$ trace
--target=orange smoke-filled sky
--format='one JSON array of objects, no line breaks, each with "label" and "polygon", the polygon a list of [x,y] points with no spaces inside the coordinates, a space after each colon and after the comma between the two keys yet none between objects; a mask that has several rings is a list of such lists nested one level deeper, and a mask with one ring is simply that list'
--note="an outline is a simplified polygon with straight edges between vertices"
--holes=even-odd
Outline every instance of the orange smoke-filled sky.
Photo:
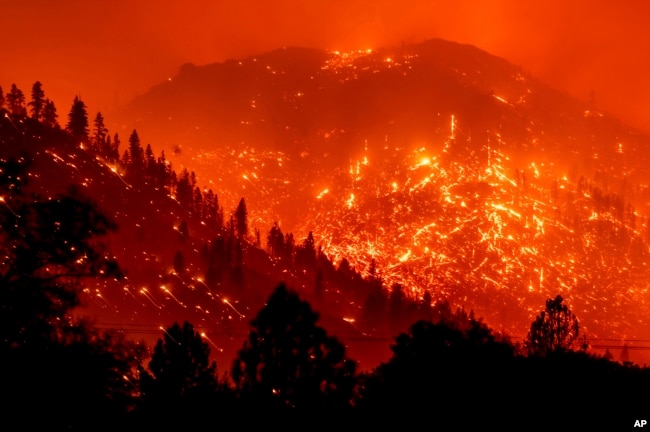
[{"label": "orange smoke-filled sky", "polygon": [[150,87],[174,75],[183,63],[205,64],[254,54],[283,46],[303,46],[331,49],[363,49],[423,40],[436,37],[470,44],[507,59],[551,85],[586,100],[593,94],[596,106],[619,117],[631,125],[650,133],[650,25],[650,2],[642,0],[615,1],[593,0],[557,1],[476,0],[438,1],[274,0],[204,1],[146,0],[83,1],[79,0],[3,0],[0,5],[4,38],[0,46],[0,85],[6,91],[14,82],[28,95],[34,81],[41,80],[47,95],[56,102],[62,124],[75,95],[80,94],[92,116],[98,111],[109,113]]}]

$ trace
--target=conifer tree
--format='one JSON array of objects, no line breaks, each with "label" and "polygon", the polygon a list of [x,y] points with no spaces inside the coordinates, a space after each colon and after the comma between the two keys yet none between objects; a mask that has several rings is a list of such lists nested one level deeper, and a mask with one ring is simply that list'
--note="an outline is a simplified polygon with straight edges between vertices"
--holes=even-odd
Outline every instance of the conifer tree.
[{"label": "conifer tree", "polygon": [[375,258],[372,258],[371,261],[368,272],[369,280],[374,281],[378,278],[377,271],[376,262]]},{"label": "conifer tree", "polygon": [[248,234],[248,216],[246,204],[244,198],[242,197],[239,203],[235,213],[236,225],[237,237],[240,239],[244,239]]},{"label": "conifer tree", "polygon": [[156,164],[156,171],[155,175],[156,179],[156,185],[168,191],[172,188],[172,168],[171,163],[166,160],[164,149],[160,155],[157,159]]},{"label": "conifer tree", "polygon": [[128,156],[129,154],[128,172],[132,179],[140,178],[144,173],[145,166],[144,151],[141,145],[140,139],[136,130],[134,129],[129,138],[129,143]]},{"label": "conifer tree", "polygon": [[111,162],[112,160],[111,156],[112,142],[110,134],[107,134],[104,140],[102,145],[98,150],[101,155],[108,161]]},{"label": "conifer tree", "polygon": [[68,122],[65,129],[74,137],[84,142],[87,142],[89,130],[88,116],[85,103],[77,96],[75,96],[72,106],[68,115]]},{"label": "conifer tree", "polygon": [[[98,111],[93,122],[94,126],[93,131],[93,144],[96,150],[103,152],[105,148],[106,140],[108,134],[108,130],[105,126],[104,122],[104,118],[100,111],[99,113]],[[106,156],[105,154],[102,156]]]},{"label": "conifer tree", "polygon": [[288,263],[292,263],[293,261],[295,249],[295,244],[294,237],[292,233],[286,233],[284,237],[284,247],[283,251],[282,256]]},{"label": "conifer tree", "polygon": [[309,231],[307,238],[303,242],[296,252],[296,263],[308,270],[313,270],[316,264],[316,255],[315,242],[312,231]]},{"label": "conifer tree", "polygon": [[17,84],[12,84],[9,92],[6,96],[6,101],[7,107],[9,111],[12,115],[19,116],[26,116],[25,101],[25,97],[23,92],[15,85]]},{"label": "conifer tree", "polygon": [[129,167],[130,163],[130,158],[128,149],[123,151],[120,161],[123,166],[128,167]]},{"label": "conifer tree", "polygon": [[42,116],[42,123],[47,126],[55,128],[60,128],[57,120],[58,116],[56,108],[54,102],[49,99],[45,100]]},{"label": "conifer tree", "polygon": [[147,180],[153,182],[156,176],[157,167],[156,162],[152,148],[148,143],[144,151],[144,161],[146,176]]},{"label": "conifer tree", "polygon": [[267,236],[267,250],[271,257],[278,258],[283,256],[285,248],[284,247],[284,236],[277,222],[275,222],[269,232]]},{"label": "conifer tree", "polygon": [[261,248],[261,234],[258,228],[257,227],[254,229],[255,237],[255,245],[257,248]]},{"label": "conifer tree", "polygon": [[203,213],[204,202],[203,198],[203,194],[199,187],[197,185],[194,189],[193,200],[193,212],[198,215],[201,216]]},{"label": "conifer tree", "polygon": [[37,81],[32,85],[31,100],[28,104],[30,108],[31,117],[36,120],[41,120],[43,115],[43,111],[45,106],[45,95],[40,82],[41,81]]},{"label": "conifer tree", "polygon": [[179,203],[181,207],[189,211],[192,207],[193,195],[193,190],[191,184],[190,175],[187,169],[184,168],[178,181],[176,185],[176,198]]},{"label": "conifer tree", "polygon": [[214,226],[216,223],[217,211],[215,202],[216,198],[211,188],[205,195],[205,198],[203,204],[203,209],[202,218],[207,222],[209,226]]},{"label": "conifer tree", "polygon": [[553,299],[547,299],[545,310],[541,312],[532,324],[527,339],[526,344],[530,355],[547,355],[553,352],[569,350],[579,338],[579,324],[576,317],[563,302],[562,296],[558,295]]},{"label": "conifer tree", "polygon": [[108,159],[113,162],[117,162],[120,158],[119,153],[119,147],[121,143],[118,133],[115,133],[114,136],[112,143],[108,148],[109,148],[108,155]]}]

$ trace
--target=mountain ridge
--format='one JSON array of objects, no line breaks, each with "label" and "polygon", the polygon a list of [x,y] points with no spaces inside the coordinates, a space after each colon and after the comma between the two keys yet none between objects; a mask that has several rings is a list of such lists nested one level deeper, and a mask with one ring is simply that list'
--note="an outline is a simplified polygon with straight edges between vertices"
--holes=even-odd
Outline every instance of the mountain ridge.
[{"label": "mountain ridge", "polygon": [[[278,249],[270,238],[279,230],[301,239],[314,232],[308,247],[331,260],[321,268],[346,273],[350,267],[361,274],[353,280],[381,282],[385,293],[397,286],[417,305],[428,299],[470,309],[504,331],[520,336],[545,299],[562,294],[581,318],[588,333],[598,337],[623,338],[646,336],[649,222],[648,199],[647,137],[523,74],[520,69],[475,48],[439,41],[385,51],[325,52],[284,48],[267,54],[202,67],[186,66],[179,76],[161,85],[140,101],[142,112],[129,114],[157,128],[163,147],[182,135],[186,141],[170,147],[175,166],[197,168],[197,183],[217,191],[222,208],[231,209],[245,196],[251,231],[258,233],[258,249],[264,249],[262,235],[268,233],[267,253]],[[262,274],[297,277],[302,288],[309,292],[316,282],[278,264],[255,250],[212,238],[216,256],[228,250],[227,271],[240,281],[239,257],[250,259],[248,283],[260,283]],[[199,264],[211,251],[198,244],[185,247],[177,243],[166,254],[167,265],[154,261],[145,265],[162,268],[163,288],[186,288],[169,269],[175,247]],[[363,318],[363,301],[370,287],[352,301],[332,284],[333,306],[348,303],[343,313],[353,322]],[[149,299],[138,285],[130,296],[155,307],[160,298]],[[158,287],[168,303],[188,304]],[[165,231],[176,237],[182,232],[176,219]],[[147,140],[157,138],[138,126],[138,133]],[[76,165],[74,160],[60,155],[57,163]],[[192,278],[206,272],[194,264]],[[304,54],[311,58],[304,64],[294,59]],[[220,310],[235,317],[223,303]],[[131,228],[130,234],[137,239],[138,228]]]},{"label": "mountain ridge", "polygon": [[[447,137],[451,115],[455,117],[458,131],[476,143],[469,151],[478,151],[481,144],[492,138],[491,145],[507,150],[509,157],[528,164],[532,152],[545,156],[567,173],[571,171],[590,177],[597,171],[611,168],[600,163],[604,159],[618,160],[628,158],[625,174],[629,181],[647,183],[649,178],[647,152],[640,151],[650,145],[650,138],[523,73],[520,68],[473,46],[436,39],[420,43],[385,49],[339,53],[307,48],[282,48],[258,55],[201,66],[184,66],[178,75],[135,100],[118,118],[129,119],[144,136],[161,146],[178,165],[190,167],[204,183],[214,182],[223,191],[239,190],[229,202],[234,207],[238,195],[253,193],[242,172],[234,173],[214,152],[242,154],[240,150],[253,148],[274,153],[276,158],[284,158],[301,166],[308,164],[314,172],[329,171],[347,164],[364,151],[381,149],[387,140],[401,146],[417,141],[434,145]],[[266,219],[287,220],[287,215],[274,210]],[[120,130],[129,134],[128,121],[118,121]],[[315,184],[306,194],[313,196],[319,193]],[[218,178],[221,170],[228,172],[229,179]],[[615,170],[624,171],[619,160]]]}]

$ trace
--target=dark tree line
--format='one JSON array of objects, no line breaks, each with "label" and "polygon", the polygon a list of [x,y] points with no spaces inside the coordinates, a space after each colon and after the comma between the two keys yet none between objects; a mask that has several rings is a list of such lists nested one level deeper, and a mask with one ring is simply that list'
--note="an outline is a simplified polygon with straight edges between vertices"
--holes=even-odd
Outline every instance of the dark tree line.
[{"label": "dark tree line", "polygon": [[[150,143],[143,148],[140,138],[136,130],[132,131],[128,141],[128,148],[124,151],[120,161],[121,167],[125,170],[127,179],[132,185],[157,192],[163,196],[172,196],[188,214],[203,221],[210,227],[214,229],[219,229],[224,225],[223,218],[223,210],[220,205],[218,196],[210,189],[202,189],[198,186],[195,173],[184,168],[179,174],[172,168],[172,164],[166,157],[163,150],[156,159]],[[111,145],[109,137],[102,143],[96,144],[97,148],[103,148],[113,145],[112,158],[118,153],[119,138],[116,134]],[[99,136],[97,129],[95,135]]]},{"label": "dark tree line", "polygon": [[233,285],[239,288],[243,288],[243,246],[242,241],[233,236],[224,233],[213,238],[210,242],[204,243],[201,254],[203,261],[205,282],[209,287],[214,288],[223,283],[225,285]]},{"label": "dark tree line", "polygon": [[[190,323],[169,325],[148,358],[143,346],[126,341],[121,333],[95,329],[92,324],[72,317],[82,285],[106,277],[121,278],[120,267],[97,240],[116,226],[76,189],[50,199],[24,194],[27,158],[0,160],[0,360],[0,389],[3,393],[2,416],[8,424],[19,424],[26,429],[81,429],[99,421],[106,428],[182,427],[197,428],[216,416],[236,419],[245,426],[273,420],[312,421],[333,426],[356,422],[367,427],[396,421],[445,428],[528,425],[565,428],[595,425],[620,429],[645,416],[649,399],[636,391],[650,382],[650,370],[627,363],[623,365],[590,354],[585,346],[576,346],[580,332],[578,321],[559,296],[546,302],[546,307],[533,322],[525,345],[521,348],[462,310],[453,313],[446,302],[433,306],[430,296],[414,302],[397,283],[386,290],[373,262],[365,279],[344,260],[337,267],[316,248],[312,233],[298,245],[275,224],[267,237],[268,253],[278,262],[313,278],[314,298],[323,300],[334,296],[326,286],[337,283],[364,298],[367,323],[385,322],[400,334],[393,341],[391,358],[367,373],[359,374],[354,361],[347,356],[345,345],[318,324],[319,317],[308,302],[283,284],[277,286],[252,322],[248,338],[235,358],[228,381],[219,379],[208,345]],[[122,160],[130,180],[175,193],[180,204],[191,213],[214,216],[219,211],[197,187],[191,172],[166,183],[158,169],[169,164],[154,157],[149,145],[143,150],[135,130]],[[206,280],[217,282],[241,269],[249,233],[246,204],[243,199],[220,234],[204,247]],[[97,118],[92,137],[88,137],[85,107],[76,97],[66,130],[99,152],[110,139],[101,117]],[[13,89],[7,97],[0,97],[0,107],[12,116],[24,115],[18,91]],[[29,104],[35,121],[42,121],[46,104]],[[44,93],[36,91],[32,97],[43,101]],[[572,410],[578,400],[586,410]],[[178,233],[188,238],[187,226]]]},{"label": "dark tree line", "polygon": [[[96,113],[91,126],[86,104],[79,96],[75,96],[67,116],[67,121],[64,129],[83,146],[112,165],[113,169],[124,172],[127,180],[134,186],[158,192],[163,196],[172,195],[184,210],[216,229],[224,227],[224,213],[216,193],[210,189],[203,189],[198,185],[195,173],[185,169],[177,173],[163,151],[156,157],[150,144],[143,146],[137,131],[133,130],[128,139],[128,148],[120,155],[121,140],[118,132],[112,135],[106,126],[104,117],[101,112]],[[27,117],[29,107],[30,118],[50,128],[59,128],[57,111],[53,101],[45,96],[42,84],[38,81],[32,86],[31,99],[27,103],[25,95],[15,84],[11,85],[10,91],[5,94],[0,86],[0,110],[16,118]],[[248,225],[245,204],[242,199],[234,217],[237,235],[244,239],[248,234]]]},{"label": "dark tree line", "polygon": [[[217,380],[216,364],[209,361],[209,346],[188,322],[168,327],[156,346],[147,367],[140,366],[140,392],[134,413],[134,424],[199,426],[215,415],[237,418],[244,428],[279,421],[287,427],[301,427],[318,417],[320,425],[331,427],[344,426],[375,427],[394,422],[407,426],[425,425],[432,428],[451,428],[458,426],[512,428],[534,417],[535,424],[547,427],[613,426],[626,425],[643,411],[648,399],[636,397],[633,389],[650,380],[650,370],[629,364],[621,365],[605,358],[570,349],[567,341],[550,351],[533,353],[511,343],[508,338],[494,332],[482,322],[462,312],[439,314],[437,321],[420,320],[394,339],[391,358],[371,371],[358,374],[355,361],[347,357],[345,346],[318,325],[318,314],[292,290],[280,284],[254,319],[248,338],[233,363],[229,380]],[[569,318],[558,322],[558,326],[544,331],[551,339],[572,326]],[[555,413],[571,406],[577,400],[582,401],[583,411]],[[550,298],[545,313],[553,315],[558,309]],[[537,321],[531,324],[531,332],[538,328]]]},{"label": "dark tree line", "polygon": [[5,110],[10,115],[16,117],[26,117],[28,113],[27,109],[29,108],[29,114],[31,118],[44,124],[49,127],[59,127],[57,120],[58,116],[54,102],[45,97],[45,93],[40,82],[36,81],[32,87],[30,102],[26,102],[26,98],[24,92],[14,84],[12,84],[9,91],[5,94],[0,86],[0,111]]}]

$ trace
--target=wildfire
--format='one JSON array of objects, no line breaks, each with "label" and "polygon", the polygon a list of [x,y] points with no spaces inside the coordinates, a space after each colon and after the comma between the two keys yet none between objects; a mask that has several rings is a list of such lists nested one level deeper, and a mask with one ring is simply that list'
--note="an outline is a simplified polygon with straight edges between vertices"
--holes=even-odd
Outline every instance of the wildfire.
[{"label": "wildfire", "polygon": [[[308,221],[325,252],[336,260],[345,258],[359,270],[367,269],[373,257],[381,269],[385,287],[398,283],[413,289],[416,297],[428,291],[436,298],[445,298],[475,310],[480,316],[521,333],[547,297],[561,293],[571,302],[576,313],[583,318],[583,328],[592,334],[607,335],[630,333],[647,318],[647,300],[637,293],[646,290],[647,261],[630,253],[628,242],[639,241],[639,233],[624,220],[617,220],[610,209],[595,210],[592,197],[562,176],[557,178],[544,162],[533,162],[521,170],[507,164],[509,157],[486,143],[479,158],[473,161],[459,159],[427,149],[430,156],[422,157],[422,148],[400,151],[390,150],[394,156],[380,155],[385,164],[362,165],[349,173],[340,172],[329,191],[329,203],[316,207],[314,220]],[[452,117],[452,137],[440,147],[453,149],[457,123]],[[627,238],[622,240],[602,237],[604,228]],[[555,183],[557,187],[551,200],[548,185]],[[395,180],[385,181],[389,173],[397,173]],[[637,253],[647,257],[647,248]]]}]

